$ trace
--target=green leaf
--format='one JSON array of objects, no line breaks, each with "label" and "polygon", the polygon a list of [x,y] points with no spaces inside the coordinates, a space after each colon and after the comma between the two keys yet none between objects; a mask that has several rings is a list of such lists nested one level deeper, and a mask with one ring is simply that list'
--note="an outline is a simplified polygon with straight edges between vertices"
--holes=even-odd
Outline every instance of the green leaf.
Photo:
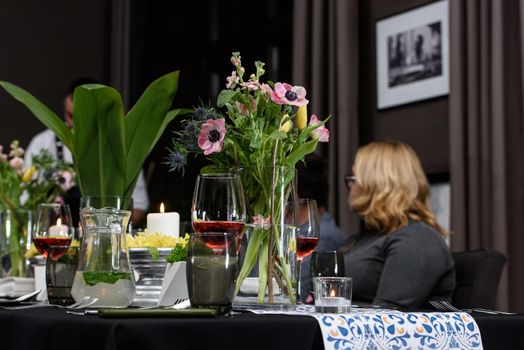
[{"label": "green leaf", "polygon": [[124,195],[125,191],[126,167],[126,153],[124,135],[124,112],[120,95],[115,89],[97,84],[78,86],[74,93],[75,106],[74,111],[75,128],[74,147],[74,153],[75,163],[80,180],[81,191],[85,195]]},{"label": "green leaf", "polygon": [[266,235],[263,229],[254,229],[252,232],[252,236],[250,237],[243,264],[238,276],[236,285],[235,290],[235,296],[238,292],[242,284],[245,279],[249,274],[255,265],[257,261],[258,253],[260,247],[263,241],[264,236],[268,236]]},{"label": "green leaf", "polygon": [[287,138],[287,134],[284,132],[279,130],[275,130],[268,136],[272,139],[285,139]]},{"label": "green leaf", "polygon": [[114,284],[120,279],[124,279],[131,280],[131,274],[128,272],[100,272],[88,271],[82,273],[83,278],[85,282],[88,286],[93,286],[99,283]]},{"label": "green leaf", "polygon": [[306,155],[311,153],[315,151],[316,148],[319,140],[315,139],[310,141],[309,141],[301,145],[290,154],[286,157],[285,164],[290,167],[294,168],[296,164],[298,161],[303,159]]},{"label": "green leaf", "polygon": [[24,104],[45,126],[53,131],[69,150],[74,151],[72,132],[67,127],[61,118],[60,118],[46,106],[27,91],[13,84],[4,81],[0,81],[0,85],[12,96],[17,100]]},{"label": "green leaf", "polygon": [[168,263],[172,263],[181,261],[185,261],[187,256],[187,249],[183,247],[179,244],[177,244],[171,251],[169,256],[165,259]]},{"label": "green leaf", "polygon": [[143,164],[147,156],[151,151],[167,126],[182,110],[175,110],[169,111],[178,87],[179,72],[177,71],[165,75],[149,85],[140,98],[126,116],[125,121],[125,145],[127,153],[125,180],[125,189],[126,195],[130,195]]},{"label": "green leaf", "polygon": [[148,250],[151,256],[153,261],[155,261],[159,259],[160,258],[160,254],[157,248],[155,247],[148,247]]},{"label": "green leaf", "polygon": [[217,99],[217,106],[219,107],[223,107],[233,99],[234,99],[237,94],[237,91],[233,90],[222,90],[218,96]]}]

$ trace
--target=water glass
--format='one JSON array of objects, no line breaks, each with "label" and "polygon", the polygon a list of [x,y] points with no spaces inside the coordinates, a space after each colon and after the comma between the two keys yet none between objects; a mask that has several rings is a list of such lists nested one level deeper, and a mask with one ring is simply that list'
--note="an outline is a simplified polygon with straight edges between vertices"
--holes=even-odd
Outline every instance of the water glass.
[{"label": "water glass", "polygon": [[221,315],[230,312],[233,299],[235,285],[238,272],[238,260],[236,250],[236,245],[235,234],[228,232],[199,232],[201,233],[191,235],[188,245],[187,268],[186,272],[187,276],[189,298],[192,306],[196,308],[216,308]]},{"label": "water glass", "polygon": [[350,312],[351,308],[352,288],[352,277],[314,277],[313,281],[315,296],[315,311],[325,313],[345,313]]},{"label": "water glass", "polygon": [[49,250],[51,256],[60,256],[56,259],[47,259],[46,266],[46,285],[48,300],[50,304],[61,305],[70,305],[74,303],[74,299],[71,295],[71,290],[78,264],[78,247],[60,246],[51,246]]},{"label": "water glass", "polygon": [[344,256],[343,252],[339,251],[313,251],[311,258],[311,277],[341,277],[345,276],[345,271]]}]

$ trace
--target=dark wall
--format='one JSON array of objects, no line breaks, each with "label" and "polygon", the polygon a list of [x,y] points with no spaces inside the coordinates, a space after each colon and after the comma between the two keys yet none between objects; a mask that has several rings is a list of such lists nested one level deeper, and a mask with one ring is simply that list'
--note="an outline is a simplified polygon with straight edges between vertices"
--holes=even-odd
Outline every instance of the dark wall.
[{"label": "dark wall", "polygon": [[421,159],[425,171],[431,175],[449,173],[449,145],[448,98],[444,97],[408,104],[383,110],[377,110],[375,29],[376,21],[431,2],[427,0],[404,0],[400,1],[378,0],[360,1],[361,7],[361,50],[360,54],[361,62],[361,128],[360,133],[363,144],[374,140],[395,139],[410,144],[415,150]]},{"label": "dark wall", "polygon": [[[58,114],[62,115],[62,99],[71,81],[77,76],[89,76],[101,81],[106,81],[109,73],[109,2],[102,0],[63,1],[55,0],[44,1],[32,0],[1,0],[0,5],[0,40],[1,44],[0,65],[0,79],[11,82],[27,90]],[[0,143],[6,147],[13,138],[19,139],[23,146],[27,145],[33,135],[45,128],[33,115],[1,89],[0,94]]]}]

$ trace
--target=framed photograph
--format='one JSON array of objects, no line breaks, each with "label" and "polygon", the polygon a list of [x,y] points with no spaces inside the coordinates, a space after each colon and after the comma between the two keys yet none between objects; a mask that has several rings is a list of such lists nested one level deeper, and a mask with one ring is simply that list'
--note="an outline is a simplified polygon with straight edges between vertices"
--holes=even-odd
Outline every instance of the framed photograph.
[{"label": "framed photograph", "polygon": [[391,17],[378,21],[376,25],[376,41],[377,99],[378,109],[382,109],[449,94],[449,7],[448,0],[431,3]]}]

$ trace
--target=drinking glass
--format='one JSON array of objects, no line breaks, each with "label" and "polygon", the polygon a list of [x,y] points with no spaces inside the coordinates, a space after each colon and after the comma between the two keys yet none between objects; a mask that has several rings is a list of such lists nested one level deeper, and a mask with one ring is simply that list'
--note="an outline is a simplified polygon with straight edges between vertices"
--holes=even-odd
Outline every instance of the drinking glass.
[{"label": "drinking glass", "polygon": [[231,232],[208,232],[210,231],[192,234],[188,243],[187,267],[186,274],[188,285],[188,292],[191,306],[197,308],[212,308],[217,309],[220,314],[224,314],[230,311],[233,299],[235,285],[239,267],[237,254],[235,234]]},{"label": "drinking glass", "polygon": [[240,249],[240,241],[244,224],[246,220],[246,209],[243,189],[240,176],[236,174],[222,173],[215,174],[202,174],[197,176],[192,203],[192,224],[196,234],[201,234],[207,232],[229,233],[233,234],[236,240],[236,248]]},{"label": "drinking glass", "polygon": [[74,303],[74,299],[71,295],[71,289],[74,279],[78,263],[78,247],[58,246],[50,246],[50,256],[56,255],[55,251],[62,255],[56,259],[47,259],[46,266],[46,287],[48,300],[50,304],[65,305],[70,305]]},{"label": "drinking glass", "polygon": [[310,273],[312,278],[319,277],[345,277],[344,252],[331,250],[332,251],[313,251],[311,258],[311,269]]},{"label": "drinking glass", "polygon": [[[296,229],[297,251],[297,276],[300,284],[301,269],[301,265],[303,258],[310,255],[316,247],[320,238],[320,223],[317,205],[315,200],[303,198],[291,204],[294,210],[297,230]],[[300,303],[300,285],[297,289],[297,302]]]},{"label": "drinking glass", "polygon": [[[33,232],[33,242],[37,250],[45,257],[49,256],[53,259],[57,259],[65,253],[70,245],[73,237],[73,230],[71,213],[68,204],[52,203],[39,204],[38,209],[35,229]],[[61,250],[55,248],[50,256],[49,254],[51,246],[56,246],[65,247]]]}]

